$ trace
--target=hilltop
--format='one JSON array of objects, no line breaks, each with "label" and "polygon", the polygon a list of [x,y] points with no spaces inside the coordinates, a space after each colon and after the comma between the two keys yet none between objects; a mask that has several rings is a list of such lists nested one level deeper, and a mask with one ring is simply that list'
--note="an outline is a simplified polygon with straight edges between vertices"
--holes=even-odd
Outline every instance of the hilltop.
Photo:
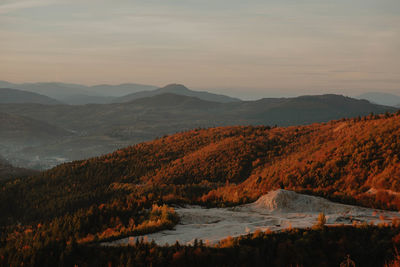
[{"label": "hilltop", "polygon": [[163,94],[173,94],[192,97],[196,97],[203,100],[222,103],[226,103],[237,102],[241,101],[240,99],[218,94],[215,94],[203,91],[194,91],[189,89],[183,85],[179,84],[170,84],[164,87],[149,91],[143,91],[130,94],[117,98],[113,102],[119,103],[129,102],[137,99],[151,97]]}]

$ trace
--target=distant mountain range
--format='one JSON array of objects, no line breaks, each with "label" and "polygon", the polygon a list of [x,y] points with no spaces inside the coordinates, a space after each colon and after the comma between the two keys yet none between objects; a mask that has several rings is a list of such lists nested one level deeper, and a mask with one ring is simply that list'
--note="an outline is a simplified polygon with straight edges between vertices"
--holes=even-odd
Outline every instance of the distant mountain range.
[{"label": "distant mountain range", "polygon": [[119,97],[133,93],[143,91],[147,91],[154,90],[158,88],[157,86],[147,85],[128,83],[124,83],[126,84],[114,85],[106,85],[108,84],[98,85],[92,86],[87,88],[88,91],[104,96],[115,97]]},{"label": "distant mountain range", "polygon": [[101,85],[89,86],[77,84],[59,83],[52,82],[46,83],[31,83],[15,84],[4,81],[0,81],[0,88],[6,88],[19,89],[44,95],[58,100],[59,101],[69,104],[76,105],[92,103],[111,103],[113,98],[133,93],[148,90],[153,90],[158,88],[155,86],[136,84],[106,85]]},{"label": "distant mountain range", "polygon": [[[128,145],[156,138],[165,135],[201,127],[203,128],[233,125],[272,125],[285,126],[311,124],[317,122],[324,122],[345,117],[354,117],[367,115],[372,112],[376,114],[395,111],[395,108],[373,104],[365,100],[359,100],[338,95],[328,95],[306,96],[291,98],[268,98],[255,101],[234,101],[234,99],[224,98],[225,103],[204,100],[197,97],[165,93],[161,93],[150,97],[140,98],[129,102],[108,104],[97,104],[73,106],[69,105],[11,104],[0,104],[0,112],[5,119],[0,124],[0,129],[7,138],[0,138],[0,152],[22,167],[24,160],[30,166],[40,164],[44,167],[49,167],[64,161],[80,159],[103,154]],[[188,92],[183,86],[176,85],[157,90],[163,92],[178,88],[180,92]],[[10,130],[6,127],[17,124],[6,121],[18,121],[19,128]],[[214,97],[214,94],[204,93],[200,96]],[[8,140],[12,140],[12,147]]]},{"label": "distant mountain range", "polygon": [[[34,83],[16,84],[0,81],[0,87],[19,89],[14,95],[31,92],[56,99],[60,102],[73,105],[96,104],[118,103],[129,102],[137,99],[154,96],[166,93],[175,93],[173,94],[197,97],[204,100],[224,103],[241,101],[239,99],[223,95],[220,95],[207,92],[197,91],[190,90],[183,85],[175,84],[168,85],[162,88],[158,88],[154,86],[135,84],[107,85],[83,86],[85,85],[58,83]],[[5,99],[0,103],[17,103],[17,97],[13,97],[12,102]],[[21,95],[20,103],[25,103],[27,98]],[[38,103],[35,100],[30,103]],[[9,88],[9,94],[12,94]],[[49,104],[45,102],[41,104]]]},{"label": "distant mountain range", "polygon": [[391,94],[387,93],[375,92],[368,92],[370,93],[365,93],[356,97],[358,99],[365,99],[373,103],[383,105],[400,107],[400,95]]},{"label": "distant mountain range", "polygon": [[[171,84],[161,88],[155,86],[132,83],[128,83],[117,85],[110,85],[106,84],[89,86],[78,84],[53,82],[16,84],[5,81],[0,81],[0,88],[11,90],[12,89],[18,89],[18,92],[7,91],[12,97],[4,98],[0,90],[0,103],[27,103],[28,95],[22,95],[27,92],[39,94],[42,98],[46,96],[51,99],[46,99],[39,100],[38,96],[31,96],[31,103],[52,104],[58,104],[63,103],[73,105],[98,104],[122,103],[129,102],[142,98],[150,97],[162,94],[169,93],[180,95],[196,97],[203,100],[224,103],[228,103],[242,101],[240,99],[224,95],[209,93],[211,92],[189,90],[185,85],[175,84]],[[377,92],[368,92],[355,97],[357,99],[364,99],[376,104],[396,107],[400,107],[400,95]]]},{"label": "distant mountain range", "polygon": [[[98,105],[71,106],[67,105],[44,105],[26,104],[14,105],[6,104],[0,105],[0,111],[16,115],[42,120],[53,125],[79,132],[83,131],[90,134],[109,132],[112,128],[131,127],[142,132],[141,125],[146,124],[146,127],[151,127],[153,133],[155,129],[165,129],[166,124],[176,131],[179,131],[190,128],[194,125],[208,127],[217,125],[253,124],[276,125],[287,126],[327,121],[333,119],[366,115],[370,113],[381,113],[396,110],[393,108],[376,105],[364,100],[358,100],[338,95],[327,95],[305,96],[290,98],[273,98],[254,101],[245,101],[226,103],[207,101],[194,97],[173,94],[168,93],[145,98],[141,98],[127,103],[121,103]],[[171,133],[171,131],[161,130],[156,134]],[[175,128],[174,124],[187,126]]]},{"label": "distant mountain range", "polygon": [[11,83],[4,81],[0,81],[0,87],[5,88],[9,88],[22,90],[36,93],[48,96],[55,99],[62,101],[63,98],[68,97],[72,95],[97,95],[93,94],[86,90],[86,86],[76,84],[56,83],[29,83],[17,84]]},{"label": "distant mountain range", "polygon": [[47,96],[31,92],[14,89],[4,88],[0,88],[0,103],[35,103],[39,104],[52,105],[61,104],[63,103],[59,101],[51,98]]},{"label": "distant mountain range", "polygon": [[138,99],[147,97],[151,97],[163,94],[168,93],[185,96],[196,97],[203,100],[224,103],[237,102],[241,101],[240,99],[227,96],[223,95],[215,94],[203,91],[196,91],[190,90],[186,87],[182,85],[178,84],[171,84],[164,87],[155,90],[147,91],[143,91],[123,96],[115,99],[113,102],[118,103],[129,102]]}]

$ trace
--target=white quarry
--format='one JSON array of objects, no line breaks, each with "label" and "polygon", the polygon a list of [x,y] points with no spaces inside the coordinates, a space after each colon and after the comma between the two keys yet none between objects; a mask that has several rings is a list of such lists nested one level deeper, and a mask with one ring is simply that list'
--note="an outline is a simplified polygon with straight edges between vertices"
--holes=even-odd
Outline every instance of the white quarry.
[{"label": "white quarry", "polygon": [[206,243],[215,243],[229,236],[238,236],[251,233],[257,230],[266,231],[266,230],[277,231],[290,227],[295,228],[305,228],[313,226],[316,222],[319,214],[322,212],[326,215],[327,225],[332,225],[360,223],[364,222],[377,224],[382,222],[389,223],[395,218],[400,218],[400,213],[371,209],[332,202],[323,198],[301,194],[286,190],[275,190],[259,198],[256,202],[231,208],[211,208],[209,209],[197,206],[189,206],[174,208],[180,217],[180,223],[172,230],[165,230],[144,236],[130,237],[110,242],[104,242],[103,245],[110,246],[126,245],[130,243],[135,242],[136,238],[144,238],[150,241],[154,240],[158,245],[173,244],[177,241],[182,244],[189,244],[193,243],[195,239],[202,240]]}]

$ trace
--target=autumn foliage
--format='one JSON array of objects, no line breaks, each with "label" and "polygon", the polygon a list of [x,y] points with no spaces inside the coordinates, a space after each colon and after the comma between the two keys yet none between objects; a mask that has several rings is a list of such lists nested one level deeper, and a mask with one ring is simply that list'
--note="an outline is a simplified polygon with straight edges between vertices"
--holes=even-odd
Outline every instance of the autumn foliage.
[{"label": "autumn foliage", "polygon": [[[57,244],[61,252],[70,244],[83,244],[151,232],[172,227],[179,221],[173,210],[166,205],[190,203],[211,206],[235,205],[250,202],[272,189],[283,188],[326,197],[333,200],[372,207],[395,209],[400,209],[400,114],[386,114],[334,121],[326,123],[284,128],[264,126],[242,126],[192,130],[129,147],[101,157],[64,164],[35,176],[0,183],[0,248],[0,257],[17,250],[31,255]],[[179,259],[179,253],[174,256]]]}]

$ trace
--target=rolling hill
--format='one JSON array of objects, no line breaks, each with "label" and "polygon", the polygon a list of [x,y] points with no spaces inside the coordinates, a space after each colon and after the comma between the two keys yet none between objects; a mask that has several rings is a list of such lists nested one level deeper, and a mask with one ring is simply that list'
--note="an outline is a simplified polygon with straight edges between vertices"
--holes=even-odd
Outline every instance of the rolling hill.
[{"label": "rolling hill", "polygon": [[99,85],[95,85],[87,88],[88,91],[94,92],[103,96],[116,97],[121,97],[130,94],[144,91],[148,91],[157,89],[157,86],[139,84],[131,83],[124,83],[126,84],[112,85],[105,84]]},{"label": "rolling hill", "polygon": [[286,126],[306,124],[317,122],[324,122],[345,117],[363,116],[372,113],[379,114],[387,111],[392,112],[396,110],[395,108],[376,105],[364,100],[358,100],[338,95],[327,95],[305,96],[293,98],[263,99],[255,101],[245,101],[229,103],[221,103],[202,100],[198,98],[167,93],[151,97],[138,99],[127,103],[122,103],[102,105],[88,105],[78,106],[58,105],[54,106],[32,105],[0,105],[0,111],[45,121],[63,128],[78,131],[83,131],[89,134],[122,134],[129,129],[133,128],[147,136],[148,140],[158,136],[198,127],[206,127],[230,125],[271,125]]},{"label": "rolling hill", "polygon": [[4,81],[0,81],[0,86],[7,88],[18,89],[35,93],[40,94],[62,101],[63,98],[78,94],[91,95],[91,93],[86,90],[86,86],[77,84],[71,84],[51,82],[43,83],[29,83],[17,84],[11,83]]},{"label": "rolling hill", "polygon": [[26,117],[4,113],[0,113],[0,133],[1,143],[6,142],[21,142],[21,141],[33,144],[37,142],[42,143],[50,140],[59,138],[70,135],[71,133],[59,127],[49,124],[45,122]]},{"label": "rolling hill", "polygon": [[[0,112],[0,153],[8,158],[8,159],[13,165],[22,166],[28,168],[35,168],[40,169],[44,167],[53,166],[68,159],[63,156],[64,153],[68,153],[72,146],[66,145],[56,151],[51,151],[52,153],[46,154],[45,146],[53,143],[53,146],[66,141],[73,137],[74,133],[65,129],[40,120],[8,113]],[[48,105],[30,104],[31,105],[38,105],[39,109]],[[33,153],[29,153],[32,148],[36,151]],[[11,104],[15,105],[19,104]]]},{"label": "rolling hill", "polygon": [[73,94],[75,95],[61,97],[60,99],[65,103],[69,104],[70,105],[77,105],[96,104],[106,104],[111,103],[114,98],[115,97],[101,96],[96,96],[84,94]]},{"label": "rolling hill", "polygon": [[99,85],[84,87],[84,88],[87,93],[76,94],[68,96],[65,96],[61,98],[63,102],[73,105],[98,104],[107,104],[115,102],[115,98],[116,99],[125,95],[144,91],[153,90],[158,88],[154,86],[137,84],[127,83],[128,84],[112,85]]},{"label": "rolling hill", "polygon": [[400,96],[398,95],[386,93],[376,92],[368,92],[370,93],[365,93],[360,95],[355,98],[360,99],[365,99],[373,103],[390,106],[395,106],[400,103]]},{"label": "rolling hill", "polygon": [[35,93],[15,89],[1,88],[0,89],[0,103],[4,104],[5,103],[32,103],[48,105],[53,105],[62,104],[62,102],[56,100],[46,96]]},{"label": "rolling hill", "polygon": [[141,91],[156,89],[158,87],[153,86],[137,84],[105,85],[86,86],[86,85],[53,82],[35,83],[29,83],[17,84],[4,81],[0,81],[0,87],[18,89],[44,95],[65,103],[73,105],[78,105],[96,103],[110,103],[115,97],[119,97],[128,94]]},{"label": "rolling hill", "polygon": [[34,175],[38,173],[37,171],[21,168],[14,167],[5,160],[4,158],[0,157],[0,181],[3,180],[8,180],[8,179],[25,177]]},{"label": "rolling hill", "polygon": [[117,98],[112,102],[119,103],[130,102],[137,99],[151,97],[163,94],[173,94],[192,97],[196,97],[203,100],[222,103],[238,102],[242,100],[235,98],[223,95],[215,94],[203,91],[194,91],[189,89],[183,85],[179,84],[171,84],[164,87],[155,90],[147,91],[143,91],[127,95]]},{"label": "rolling hill", "polygon": [[[104,156],[61,165],[38,176],[9,186],[19,193],[14,209],[21,211],[9,216],[22,216],[26,219],[32,218],[60,215],[65,212],[109,202],[126,194],[139,194],[156,190],[153,201],[168,201],[209,204],[226,203],[244,203],[257,198],[271,189],[282,188],[298,191],[308,191],[349,202],[361,202],[368,206],[374,207],[384,205],[397,207],[397,202],[382,201],[381,197],[370,202],[361,201],[374,197],[373,191],[386,190],[400,193],[400,171],[399,167],[400,139],[400,115],[389,115],[384,115],[334,121],[326,123],[283,128],[257,127],[224,127],[184,132],[126,148]],[[60,201],[69,201],[65,211],[47,200],[57,196]],[[34,209],[26,210],[34,203],[44,205],[47,216]],[[36,188],[30,193],[30,188]]]},{"label": "rolling hill", "polygon": [[368,115],[372,112],[376,114],[395,111],[395,108],[376,105],[364,100],[358,100],[337,95],[304,96],[295,98],[262,99],[257,101],[245,101],[226,103],[221,103],[203,100],[199,98],[173,94],[163,94],[139,99],[126,103],[71,106],[65,105],[7,104],[0,105],[0,112],[26,117],[41,121],[75,133],[62,141],[53,142],[52,139],[40,146],[19,149],[10,152],[19,157],[24,157],[24,161],[31,161],[37,158],[63,158],[67,160],[76,160],[108,153],[118,148],[153,139],[165,135],[197,128],[234,125],[270,125],[287,126],[308,124],[318,122],[325,122],[335,119]]}]

